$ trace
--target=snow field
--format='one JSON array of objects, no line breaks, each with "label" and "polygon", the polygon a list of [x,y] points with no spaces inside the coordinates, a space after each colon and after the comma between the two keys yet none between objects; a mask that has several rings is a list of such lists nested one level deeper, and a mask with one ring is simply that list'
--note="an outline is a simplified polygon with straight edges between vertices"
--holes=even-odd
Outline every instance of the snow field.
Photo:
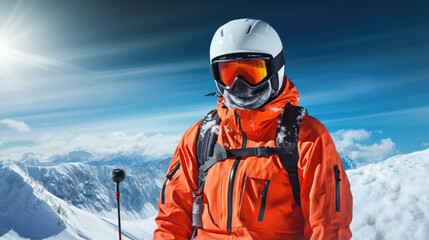
[{"label": "snow field", "polygon": [[381,162],[364,166],[357,169],[347,171],[351,186],[353,197],[353,217],[351,228],[353,235],[353,239],[406,239],[421,240],[428,239],[429,234],[429,149],[405,155],[400,155],[393,157]]}]

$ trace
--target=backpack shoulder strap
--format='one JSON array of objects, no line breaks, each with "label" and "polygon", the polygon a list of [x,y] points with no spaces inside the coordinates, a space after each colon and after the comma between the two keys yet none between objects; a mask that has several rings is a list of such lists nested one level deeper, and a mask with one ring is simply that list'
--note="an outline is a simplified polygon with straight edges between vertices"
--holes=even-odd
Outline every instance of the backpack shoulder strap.
[{"label": "backpack shoulder strap", "polygon": [[208,113],[200,124],[197,138],[196,147],[197,167],[199,171],[198,187],[200,188],[200,186],[205,177],[201,179],[200,167],[200,166],[204,165],[208,158],[208,157],[213,155],[214,146],[217,140],[217,135],[218,135],[216,131],[214,131],[220,123],[220,118],[218,114],[217,115],[217,110],[213,110]]},{"label": "backpack shoulder strap", "polygon": [[298,137],[300,125],[303,116],[307,114],[307,111],[303,107],[295,106],[288,102],[279,118],[279,123],[277,129],[276,140],[276,144],[278,148],[284,148],[289,150],[285,153],[279,154],[280,160],[283,166],[288,173],[294,198],[297,204],[301,207],[300,196],[300,188],[297,169],[297,165],[299,160],[298,147]]},{"label": "backpack shoulder strap", "polygon": [[214,146],[217,140],[217,134],[216,130],[220,123],[220,118],[216,110],[213,110],[208,113],[200,124],[196,144],[196,152],[198,175],[198,188],[193,191],[193,201],[192,220],[192,224],[195,228],[193,233],[192,240],[197,234],[197,228],[203,228],[202,220],[203,202],[203,191],[205,183],[205,179],[207,174],[208,173],[201,170],[201,166],[205,164],[209,156],[211,156],[213,153]]}]

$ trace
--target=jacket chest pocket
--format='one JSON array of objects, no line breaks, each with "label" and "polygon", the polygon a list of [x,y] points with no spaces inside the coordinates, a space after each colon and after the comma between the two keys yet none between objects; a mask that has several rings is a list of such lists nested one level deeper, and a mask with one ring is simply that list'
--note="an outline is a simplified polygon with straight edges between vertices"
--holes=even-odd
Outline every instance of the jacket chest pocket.
[{"label": "jacket chest pocket", "polygon": [[301,211],[301,209],[295,202],[289,181],[276,179],[261,175],[262,174],[254,175],[249,172],[246,176],[240,207],[240,220],[249,228],[261,228],[267,230],[278,232],[284,232],[291,233],[303,231],[304,221]]}]

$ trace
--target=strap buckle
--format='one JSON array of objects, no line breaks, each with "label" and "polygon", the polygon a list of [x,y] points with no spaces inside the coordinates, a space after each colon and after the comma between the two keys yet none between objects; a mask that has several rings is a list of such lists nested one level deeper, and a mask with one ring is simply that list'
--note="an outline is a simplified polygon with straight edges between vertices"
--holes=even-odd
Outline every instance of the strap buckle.
[{"label": "strap buckle", "polygon": [[269,153],[270,147],[266,146],[264,147],[259,147],[255,148],[255,152],[254,155],[258,157],[263,156],[268,156],[272,154]]}]

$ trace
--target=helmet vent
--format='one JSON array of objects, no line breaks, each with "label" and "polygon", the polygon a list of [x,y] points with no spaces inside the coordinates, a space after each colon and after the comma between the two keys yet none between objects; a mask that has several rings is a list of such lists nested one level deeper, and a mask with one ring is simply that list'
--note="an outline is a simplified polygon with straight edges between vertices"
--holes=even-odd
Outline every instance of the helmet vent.
[{"label": "helmet vent", "polygon": [[224,33],[223,35],[223,28],[221,31],[221,35],[223,38]]},{"label": "helmet vent", "polygon": [[250,25],[246,33],[247,34],[249,34],[252,28],[252,25]]}]

